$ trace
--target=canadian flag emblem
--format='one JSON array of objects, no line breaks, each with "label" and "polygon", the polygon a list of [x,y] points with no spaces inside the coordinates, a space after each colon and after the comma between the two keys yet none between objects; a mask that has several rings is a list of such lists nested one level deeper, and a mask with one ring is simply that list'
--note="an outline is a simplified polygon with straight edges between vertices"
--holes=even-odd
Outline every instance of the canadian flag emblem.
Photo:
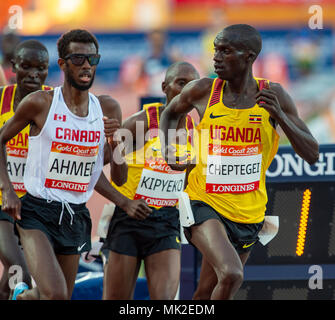
[{"label": "canadian flag emblem", "polygon": [[56,114],[54,114],[54,120],[56,121],[60,121],[65,122],[66,120],[66,115]]}]

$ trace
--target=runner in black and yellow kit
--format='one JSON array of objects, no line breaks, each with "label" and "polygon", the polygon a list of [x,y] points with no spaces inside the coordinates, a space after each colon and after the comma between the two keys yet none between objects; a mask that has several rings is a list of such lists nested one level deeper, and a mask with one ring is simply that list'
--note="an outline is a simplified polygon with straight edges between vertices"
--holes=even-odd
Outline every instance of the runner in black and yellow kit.
[{"label": "runner in black and yellow kit", "polygon": [[[167,165],[160,152],[161,148],[158,130],[161,114],[165,106],[158,103],[146,105],[143,110],[133,115],[124,122],[123,127],[131,132],[134,140],[130,147],[134,152],[125,151],[128,167],[128,181],[121,187],[113,186],[124,195],[131,199],[145,199],[147,203],[153,210],[147,218],[142,220],[137,220],[128,216],[124,211],[117,207],[109,226],[105,247],[110,250],[105,278],[105,299],[131,299],[133,294],[141,260],[144,260],[146,275],[150,297],[152,299],[174,299],[178,288],[180,271],[180,236],[179,213],[175,206],[178,200],[178,192],[184,191],[185,172],[174,171]],[[185,62],[178,62],[168,68],[162,88],[169,103],[173,97],[177,95],[188,82],[199,78],[198,73],[193,66]],[[194,121],[188,116],[182,118],[178,127],[186,129],[188,141],[184,146],[192,147],[190,139]]]},{"label": "runner in black and yellow kit", "polygon": [[[35,40],[27,40],[19,44],[16,49],[13,64],[13,69],[16,75],[16,84],[5,86],[0,88],[0,128],[13,116],[20,101],[27,95],[32,92],[39,90],[50,90],[51,88],[44,85],[45,80],[48,74],[48,67],[49,59],[48,52],[44,45]],[[4,270],[0,285],[0,299],[8,299],[10,292],[8,284],[8,269],[13,265],[18,265],[22,266],[23,274],[23,281],[29,284],[31,283],[21,250],[18,246],[18,242],[17,238],[14,234],[14,229],[13,225],[14,219],[6,213],[1,211],[2,195],[0,190],[0,259],[4,266]],[[26,192],[23,182],[23,177],[28,146],[29,125],[7,143],[7,167],[14,189],[19,197],[22,197]]]},{"label": "runner in black and yellow kit", "polygon": [[[318,144],[304,123],[299,117],[293,101],[280,84],[270,82],[266,80],[254,78],[252,72],[252,65],[261,50],[261,37],[257,30],[247,25],[233,25],[226,28],[218,34],[214,42],[215,51],[214,64],[218,79],[203,78],[186,86],[178,97],[171,102],[162,114],[160,127],[165,135],[170,128],[175,128],[180,118],[195,107],[201,119],[197,129],[200,139],[197,162],[190,174],[186,191],[190,197],[195,223],[184,231],[190,241],[199,249],[203,256],[200,279],[193,299],[229,299],[233,297],[243,281],[243,267],[253,246],[258,240],[258,234],[263,224],[267,199],[265,184],[265,173],[278,149],[278,135],[275,128],[279,124],[290,141],[296,153],[311,164],[318,160]],[[167,154],[169,146],[162,152]],[[172,168],[177,168],[171,163]]]}]

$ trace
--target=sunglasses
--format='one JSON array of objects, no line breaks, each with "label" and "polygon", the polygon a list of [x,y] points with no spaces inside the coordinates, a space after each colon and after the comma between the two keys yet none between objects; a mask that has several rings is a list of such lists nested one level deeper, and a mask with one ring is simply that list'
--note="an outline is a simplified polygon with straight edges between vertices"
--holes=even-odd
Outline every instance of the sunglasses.
[{"label": "sunglasses", "polygon": [[84,64],[86,59],[92,67],[93,66],[98,65],[98,64],[100,60],[100,54],[69,54],[63,59],[65,60],[70,59],[73,65],[80,66]]}]

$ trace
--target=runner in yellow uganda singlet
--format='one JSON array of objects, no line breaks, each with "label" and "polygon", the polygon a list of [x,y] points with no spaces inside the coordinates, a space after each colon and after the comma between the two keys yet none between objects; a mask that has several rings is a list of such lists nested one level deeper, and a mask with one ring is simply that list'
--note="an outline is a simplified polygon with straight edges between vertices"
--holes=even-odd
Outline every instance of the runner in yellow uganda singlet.
[{"label": "runner in yellow uganda singlet", "polygon": [[[222,97],[225,81],[218,78],[213,81],[211,93],[204,116],[197,127],[199,147],[197,164],[190,174],[186,190],[191,200],[199,200],[205,202],[226,218],[234,222],[250,224],[262,222],[264,218],[267,200],[267,195],[265,183],[265,177],[266,171],[277,151],[279,137],[273,126],[268,112],[256,104],[254,107],[246,109],[234,109],[226,107],[223,103]],[[260,90],[268,80],[255,78]]]},{"label": "runner in yellow uganda singlet", "polygon": [[[112,182],[114,188],[130,199],[144,199],[148,205],[158,209],[162,207],[172,207],[176,205],[178,201],[177,193],[184,190],[184,186],[185,172],[175,171],[170,168],[162,156],[160,140],[158,135],[159,121],[159,107],[163,105],[159,103],[153,103],[144,106],[147,117],[149,132],[149,140],[145,143],[143,147],[131,153],[127,154],[125,158],[128,165],[128,178],[126,183],[120,187]],[[190,136],[190,130],[194,128],[194,123],[192,118],[187,115],[186,122],[186,131],[189,138]],[[191,141],[188,137],[187,150],[187,154],[191,157]],[[185,150],[179,149],[180,155],[183,155]]]},{"label": "runner in yellow uganda singlet", "polygon": [[[25,166],[26,159],[28,150],[28,141],[30,126],[28,126],[14,137],[7,143],[7,167],[11,181],[14,187],[16,194],[21,198],[26,192],[23,182],[23,178]],[[14,85],[5,86],[2,91],[0,99],[0,127],[2,127],[8,120],[14,116],[14,101],[15,93],[17,88],[17,84],[12,84]],[[42,90],[51,90],[52,88],[48,86],[42,85]],[[0,190],[0,207],[2,204],[2,194]]]}]

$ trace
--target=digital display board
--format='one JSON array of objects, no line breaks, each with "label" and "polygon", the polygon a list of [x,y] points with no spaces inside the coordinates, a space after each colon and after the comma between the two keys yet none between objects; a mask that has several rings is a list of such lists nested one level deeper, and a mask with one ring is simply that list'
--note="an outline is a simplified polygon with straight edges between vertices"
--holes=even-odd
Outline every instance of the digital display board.
[{"label": "digital display board", "polygon": [[269,185],[268,190],[269,201],[267,214],[279,216],[279,230],[277,235],[271,242],[264,246],[259,243],[253,249],[247,264],[312,264],[335,263],[335,188],[334,183],[322,182],[324,183],[317,182],[313,183],[309,183],[289,183]]},{"label": "digital display board", "polygon": [[268,201],[266,215],[279,216],[279,231],[275,238],[264,247],[259,242],[253,250],[248,261],[248,265],[253,264],[312,264],[335,263],[335,145],[321,145],[319,161],[315,165],[311,166],[296,155],[291,147],[281,147],[267,172],[267,179]]},{"label": "digital display board", "polygon": [[[239,300],[265,299],[270,300],[294,300],[335,299],[335,145],[321,145],[319,161],[311,166],[300,158],[289,146],[280,146],[279,150],[267,172],[267,181],[268,201],[266,215],[279,216],[279,230],[274,239],[264,246],[260,243],[256,244],[251,253],[245,267],[244,281],[234,299]],[[201,253],[190,245],[184,245],[182,252],[181,297],[187,299],[191,299],[199,278],[201,265]],[[312,289],[308,283],[315,272],[312,266],[317,266],[322,272],[322,289]]]}]

